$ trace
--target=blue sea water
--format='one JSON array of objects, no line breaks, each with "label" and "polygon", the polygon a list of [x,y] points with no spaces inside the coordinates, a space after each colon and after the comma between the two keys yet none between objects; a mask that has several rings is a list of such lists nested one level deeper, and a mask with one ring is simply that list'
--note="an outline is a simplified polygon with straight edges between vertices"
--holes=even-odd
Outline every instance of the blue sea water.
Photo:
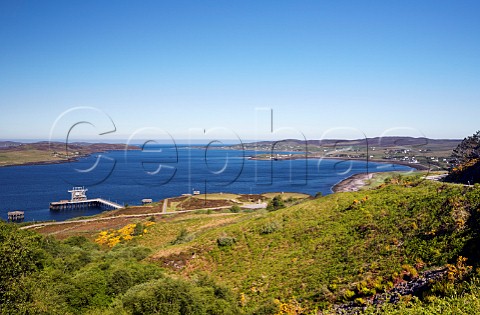
[{"label": "blue sea water", "polygon": [[67,191],[74,186],[84,186],[88,188],[87,197],[92,198],[100,197],[122,204],[139,205],[144,197],[156,200],[177,196],[197,190],[210,193],[217,192],[248,193],[281,192],[301,192],[314,195],[318,192],[329,194],[336,183],[354,174],[368,172],[412,170],[406,166],[384,163],[322,159],[303,159],[270,161],[250,160],[246,157],[262,152],[249,151],[196,148],[159,146],[142,151],[113,151],[92,155],[74,162],[58,164],[6,167],[0,168],[0,217],[6,221],[8,211],[17,210],[25,211],[25,221],[55,220],[60,221],[75,217],[96,214],[103,210],[95,209],[49,211],[49,202],[71,198]]}]

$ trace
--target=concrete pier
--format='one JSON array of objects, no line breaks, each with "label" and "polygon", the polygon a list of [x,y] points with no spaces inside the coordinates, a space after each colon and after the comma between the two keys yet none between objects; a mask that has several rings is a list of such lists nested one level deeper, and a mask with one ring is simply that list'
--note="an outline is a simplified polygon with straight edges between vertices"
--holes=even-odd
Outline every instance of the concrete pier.
[{"label": "concrete pier", "polygon": [[50,210],[67,210],[78,209],[95,208],[99,208],[108,210],[119,209],[124,207],[111,201],[100,198],[91,199],[87,199],[86,194],[87,189],[83,187],[74,187],[73,189],[68,191],[72,194],[71,200],[63,200],[56,202],[50,202]]}]

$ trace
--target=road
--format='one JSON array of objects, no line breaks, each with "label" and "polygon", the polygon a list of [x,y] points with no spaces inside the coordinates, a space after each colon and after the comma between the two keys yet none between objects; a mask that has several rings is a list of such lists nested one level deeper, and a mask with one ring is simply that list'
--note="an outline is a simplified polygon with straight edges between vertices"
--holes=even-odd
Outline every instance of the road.
[{"label": "road", "polygon": [[[226,209],[232,206],[223,206],[221,207],[211,208],[188,210],[181,210],[173,212],[157,212],[145,214],[117,215],[119,216],[106,217],[86,219],[74,220],[55,222],[47,222],[34,224],[26,226],[20,227],[20,229],[30,229],[48,226],[54,225],[58,225],[74,223],[85,223],[92,222],[103,221],[121,218],[128,218],[147,217],[161,215],[172,215],[177,214],[194,212],[204,210],[213,210]],[[237,213],[225,213],[228,214],[239,214]]]}]

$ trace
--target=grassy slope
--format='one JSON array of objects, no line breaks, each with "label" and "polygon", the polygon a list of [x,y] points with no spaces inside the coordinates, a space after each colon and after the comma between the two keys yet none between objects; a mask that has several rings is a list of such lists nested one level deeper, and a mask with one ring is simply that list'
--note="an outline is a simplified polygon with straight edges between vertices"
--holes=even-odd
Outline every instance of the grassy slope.
[{"label": "grassy slope", "polygon": [[[469,189],[456,185],[448,185],[423,181],[419,183],[405,182],[366,192],[335,194],[271,213],[259,213],[223,224],[216,224],[201,230],[191,227],[196,232],[193,240],[180,245],[168,245],[174,237],[172,230],[166,238],[164,228],[160,223],[139,242],[158,250],[150,259],[163,263],[179,261],[174,272],[190,277],[200,273],[206,273],[246,295],[247,307],[254,308],[268,299],[275,298],[285,301],[295,298],[302,301],[302,305],[312,309],[317,306],[371,295],[375,290],[382,291],[401,279],[401,275],[413,271],[411,266],[424,267],[443,265],[454,260],[462,251],[472,235],[467,225],[468,214],[466,209],[478,207],[479,189]],[[233,246],[219,247],[216,240],[221,237],[232,237],[237,241]],[[350,291],[355,295],[348,297]]]},{"label": "grassy slope", "polygon": [[[126,145],[120,144],[108,144],[104,143],[82,144],[71,143],[68,147],[68,153],[66,150],[65,144],[56,142],[50,144],[47,142],[39,142],[37,143],[30,143],[8,148],[2,148],[0,151],[0,166],[17,165],[36,163],[47,163],[68,161],[69,158],[76,158],[97,152],[102,152],[112,150],[124,150]],[[129,145],[128,150],[138,150],[138,147],[130,146]]]},{"label": "grassy slope", "polygon": [[30,149],[32,150],[18,151],[0,151],[0,166],[9,165],[19,165],[27,163],[50,161],[59,161],[63,158],[52,156],[52,153],[47,151],[42,150]]},{"label": "grassy slope", "polygon": [[[394,177],[389,184],[378,189],[353,193],[339,193],[301,203],[297,205],[273,212],[259,211],[235,214],[229,213],[211,214],[203,213],[157,218],[157,224],[149,228],[146,234],[131,241],[149,247],[155,252],[148,259],[168,268],[173,275],[192,278],[205,274],[234,289],[239,296],[244,295],[244,310],[248,312],[275,299],[292,304],[293,298],[306,309],[324,308],[329,305],[359,298],[368,299],[373,293],[385,290],[410,273],[455,261],[459,255],[470,256],[469,264],[474,264],[478,259],[475,254],[479,252],[475,247],[478,242],[478,209],[480,205],[480,187],[465,187],[461,185],[445,184],[411,178]],[[469,303],[466,309],[478,306],[475,301],[480,286],[474,286],[470,293],[456,298],[437,299],[432,305],[416,303],[414,307],[387,311],[396,314],[419,313],[434,314],[435,307],[443,312],[462,309],[462,302]],[[217,240],[229,237],[236,239],[232,246],[218,246]],[[182,241],[172,245],[183,229],[186,234]],[[95,238],[96,232],[90,228],[84,235]],[[74,229],[68,228],[68,233],[77,234]]]}]

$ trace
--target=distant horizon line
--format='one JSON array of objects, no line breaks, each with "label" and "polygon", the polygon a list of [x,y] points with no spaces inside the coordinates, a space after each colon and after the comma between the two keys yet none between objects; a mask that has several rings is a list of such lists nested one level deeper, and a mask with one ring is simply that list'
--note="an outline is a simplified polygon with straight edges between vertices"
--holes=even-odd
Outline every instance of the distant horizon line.
[{"label": "distant horizon line", "polygon": [[[368,139],[389,138],[400,138],[423,139],[433,140],[456,141],[460,141],[464,138],[433,138],[423,137],[401,136],[383,136],[385,137],[375,136],[376,137],[356,138],[336,138],[314,139],[305,139],[287,138],[279,140],[277,139],[261,139],[257,140],[253,139],[242,140],[241,143],[269,142],[278,141],[286,141],[288,140],[299,141],[351,141]],[[14,142],[25,143],[50,142],[61,142],[65,143],[64,139],[45,139],[25,138],[3,139],[0,138],[0,142]],[[98,143],[117,144],[127,144],[128,141],[126,141],[119,139],[103,139],[99,141],[98,139],[72,139],[71,143],[89,143],[94,144]],[[208,144],[205,139],[181,139],[173,141],[177,144]],[[132,144],[142,144],[148,141],[154,141],[160,144],[170,144],[172,143],[171,139],[139,139],[130,143]],[[213,142],[221,142],[225,144],[239,144],[238,139],[214,139]]]}]

